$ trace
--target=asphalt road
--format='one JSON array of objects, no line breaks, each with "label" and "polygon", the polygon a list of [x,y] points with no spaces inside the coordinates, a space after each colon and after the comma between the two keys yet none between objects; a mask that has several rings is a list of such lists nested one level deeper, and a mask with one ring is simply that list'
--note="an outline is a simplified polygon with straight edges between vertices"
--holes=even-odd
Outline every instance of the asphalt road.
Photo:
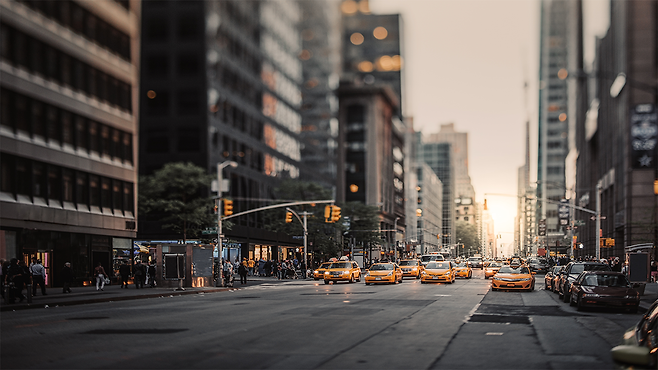
[{"label": "asphalt road", "polygon": [[624,331],[638,321],[640,314],[592,311],[582,313],[557,299],[557,295],[543,290],[543,276],[538,276],[535,292],[492,292],[478,269],[472,279],[457,280],[454,284],[421,284],[416,280],[406,278],[402,284],[367,286],[363,283],[325,285],[320,282],[297,280],[283,283],[258,285],[239,290],[205,294],[100,303],[75,306],[3,312],[1,317],[0,368],[77,369],[99,368],[114,369],[184,369],[211,368],[256,369],[601,369],[614,369],[609,351],[620,339]]}]

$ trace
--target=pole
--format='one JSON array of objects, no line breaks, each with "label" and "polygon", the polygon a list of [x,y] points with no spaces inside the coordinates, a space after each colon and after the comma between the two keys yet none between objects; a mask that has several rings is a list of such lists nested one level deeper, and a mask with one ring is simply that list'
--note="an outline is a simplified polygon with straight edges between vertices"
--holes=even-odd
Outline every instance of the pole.
[{"label": "pole", "polygon": [[601,203],[602,185],[599,180],[596,187],[597,191],[596,192],[596,260],[600,262],[600,252],[601,230]]},{"label": "pole", "polygon": [[216,283],[217,287],[218,286],[224,287],[223,266],[223,254],[222,231],[222,222],[221,215],[223,211],[222,210],[221,198],[222,194],[222,184],[223,180],[222,175],[223,164],[218,164],[217,167],[218,196],[217,201],[217,221],[218,225],[217,244],[219,266],[218,277]]},{"label": "pole", "polygon": [[308,235],[307,228],[307,216],[308,212],[304,212],[303,214],[304,240],[304,267],[305,271],[303,271],[303,277],[308,278],[307,274],[308,268],[309,270],[307,259],[307,239]]}]

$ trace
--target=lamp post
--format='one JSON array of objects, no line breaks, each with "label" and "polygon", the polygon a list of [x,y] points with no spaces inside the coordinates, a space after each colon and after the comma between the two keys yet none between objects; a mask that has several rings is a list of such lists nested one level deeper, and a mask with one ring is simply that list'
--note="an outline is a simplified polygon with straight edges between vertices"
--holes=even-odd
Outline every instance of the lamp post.
[{"label": "lamp post", "polygon": [[[225,167],[230,166],[234,168],[238,166],[238,163],[234,161],[225,161],[217,164],[217,190],[218,194],[217,199],[217,218],[218,228],[217,241],[218,257],[221,264],[223,258],[222,229],[222,223],[221,214],[222,216],[221,201],[222,193],[224,192],[222,171]],[[218,273],[218,277],[216,283],[217,286],[224,286],[223,275],[222,276],[223,266],[221,265]]]},{"label": "lamp post", "polygon": [[394,252],[394,256],[397,256],[397,223],[400,218],[401,217],[396,217],[394,221],[394,226],[393,230],[394,234],[394,243],[393,248]]},{"label": "lamp post", "polygon": [[601,230],[601,203],[602,185],[600,180],[596,187],[596,211],[595,215],[596,219],[596,258],[597,262],[600,261],[600,252]]}]

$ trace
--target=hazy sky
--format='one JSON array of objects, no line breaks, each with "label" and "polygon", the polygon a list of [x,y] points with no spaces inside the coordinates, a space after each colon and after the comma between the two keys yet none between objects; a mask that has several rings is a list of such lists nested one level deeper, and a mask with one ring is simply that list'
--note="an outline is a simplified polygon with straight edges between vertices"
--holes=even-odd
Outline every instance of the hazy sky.
[{"label": "hazy sky", "polygon": [[[525,140],[525,122],[530,119],[532,147],[530,171],[536,171],[536,144],[539,38],[539,0],[369,0],[372,14],[401,14],[403,21],[403,51],[406,94],[406,115],[413,116],[415,129],[427,134],[438,132],[441,124],[454,122],[456,131],[469,133],[469,170],[478,203],[486,198],[495,223],[496,233],[500,234],[504,243],[512,243],[516,210],[516,198],[489,195],[485,193],[517,194],[517,173],[524,160]],[[594,34],[603,35],[607,26],[607,0],[587,0],[584,5],[586,16],[585,31],[589,38]],[[589,60],[594,52],[587,52]],[[586,46],[592,48],[588,38]],[[527,93],[523,86],[528,83]]]}]

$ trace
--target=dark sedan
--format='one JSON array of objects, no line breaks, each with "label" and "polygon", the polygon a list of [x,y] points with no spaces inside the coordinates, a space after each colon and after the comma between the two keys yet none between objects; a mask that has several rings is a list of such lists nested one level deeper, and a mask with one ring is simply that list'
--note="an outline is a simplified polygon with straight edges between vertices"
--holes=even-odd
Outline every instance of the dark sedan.
[{"label": "dark sedan", "polygon": [[560,278],[558,282],[556,290],[558,291],[559,296],[565,303],[569,301],[571,292],[570,291],[572,282],[576,280],[579,275],[584,271],[611,271],[611,268],[607,264],[595,262],[569,262],[560,273]]},{"label": "dark sedan", "polygon": [[625,275],[619,272],[605,271],[585,271],[573,282],[571,287],[570,304],[577,306],[579,311],[586,307],[606,307],[627,309],[634,313],[637,312],[640,299],[640,295],[631,285]]}]

